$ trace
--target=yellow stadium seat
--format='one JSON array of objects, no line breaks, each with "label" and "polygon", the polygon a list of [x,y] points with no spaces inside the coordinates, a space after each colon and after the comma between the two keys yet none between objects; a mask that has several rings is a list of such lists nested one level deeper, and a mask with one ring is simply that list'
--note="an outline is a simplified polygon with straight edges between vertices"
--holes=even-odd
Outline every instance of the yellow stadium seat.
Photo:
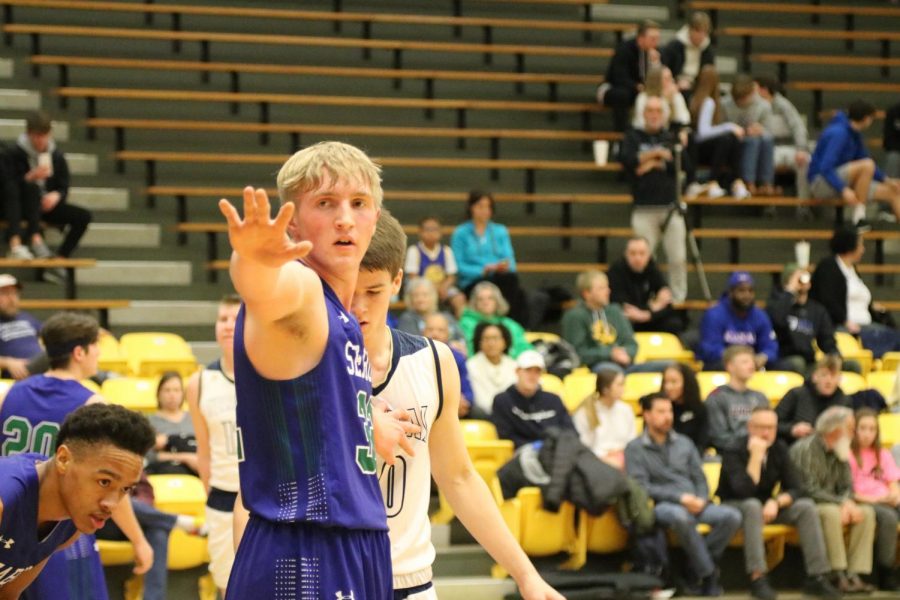
[{"label": "yellow stadium seat", "polygon": [[563,381],[565,390],[565,402],[567,408],[571,414],[579,407],[584,399],[593,394],[596,390],[596,375],[590,372],[577,372],[573,372],[566,376]]},{"label": "yellow stadium seat", "polygon": [[108,566],[131,565],[134,561],[134,552],[133,547],[130,541],[119,541],[97,540],[98,549],[102,565]]},{"label": "yellow stadium seat", "polygon": [[896,372],[900,364],[900,352],[887,352],[882,356],[881,363],[881,370],[885,371]]},{"label": "yellow stadium seat", "polygon": [[561,340],[558,334],[548,332],[528,331],[525,334],[525,339],[530,343],[534,343],[538,341],[542,341],[548,343],[555,343]]},{"label": "yellow stadium seat", "polygon": [[[493,439],[472,439],[466,438],[466,448],[474,468],[488,485],[492,485],[492,481],[496,479],[498,469],[511,460],[514,453],[514,445],[511,440],[497,439],[495,428],[493,434]],[[454,512],[443,493],[439,491],[439,508],[431,517],[431,522],[435,524],[447,524],[454,518]],[[490,436],[491,431],[487,430],[482,434]]]},{"label": "yellow stadium seat", "polygon": [[128,363],[130,373],[135,376],[152,377],[161,375],[165,371],[173,370],[178,372],[184,377],[191,375],[197,368],[197,362],[189,346],[185,340],[176,334],[148,332],[144,333],[131,333],[123,335],[120,340],[120,349]]},{"label": "yellow stadium seat", "polygon": [[623,400],[636,408],[635,412],[639,414],[639,402],[640,398],[648,394],[657,392],[661,389],[662,377],[662,373],[630,373],[625,378]]},{"label": "yellow stadium seat", "polygon": [[850,395],[868,388],[868,384],[865,378],[857,373],[845,371],[841,373],[840,388],[845,394]]},{"label": "yellow stadium seat", "polygon": [[722,466],[720,462],[704,462],[702,466],[707,482],[709,489],[709,496],[711,500],[715,500],[720,478]]},{"label": "yellow stadium seat", "polygon": [[875,371],[868,374],[866,378],[868,387],[879,391],[890,404],[890,399],[894,392],[897,376],[895,372],[885,371]]},{"label": "yellow stadium seat", "polygon": [[588,551],[598,553],[609,553],[620,552],[628,547],[628,533],[620,523],[614,505],[598,517],[592,517],[585,512],[581,513],[581,518],[587,520],[586,547]]},{"label": "yellow stadium seat", "polygon": [[489,421],[478,419],[465,419],[460,421],[464,439],[466,443],[477,441],[497,440],[498,438],[496,427]]},{"label": "yellow stadium seat", "polygon": [[803,385],[804,381],[804,377],[797,373],[786,371],[766,371],[755,373],[748,383],[748,387],[761,392],[766,395],[770,403],[773,407],[777,405],[790,389]]},{"label": "yellow stadium seat", "polygon": [[516,498],[521,502],[520,545],[529,556],[549,556],[564,552],[568,553],[571,557],[560,567],[566,569],[577,569],[584,565],[586,550],[586,519],[580,519],[576,527],[576,508],[569,502],[563,502],[558,512],[554,513],[546,511],[542,508],[542,498],[540,489],[535,487],[527,487],[519,490]]},{"label": "yellow stadium seat", "polygon": [[198,477],[190,475],[149,475],[148,480],[153,487],[156,507],[162,511],[186,515],[200,516],[205,514],[206,493],[202,483]]},{"label": "yellow stadium seat", "polygon": [[880,433],[880,439],[883,446],[887,448],[896,444],[900,443],[900,413],[881,413],[878,418]]},{"label": "yellow stadium seat", "polygon": [[157,379],[128,377],[107,379],[103,383],[100,392],[107,402],[118,405],[147,414],[155,412],[158,408],[156,395]]},{"label": "yellow stadium seat", "polygon": [[12,379],[0,379],[0,401],[4,398],[9,390],[16,381]]},{"label": "yellow stadium seat", "polygon": [[729,376],[726,372],[718,371],[703,371],[696,374],[700,390],[701,398],[705,401],[711,392],[720,386],[729,382]]},{"label": "yellow stadium seat", "polygon": [[98,339],[99,349],[100,350],[99,365],[100,370],[110,371],[124,375],[128,375],[128,364],[120,349],[119,343],[113,335],[101,332]]},{"label": "yellow stadium seat", "polygon": [[638,349],[635,359],[636,364],[652,361],[672,361],[683,362],[693,366],[695,361],[693,352],[684,348],[678,337],[673,334],[664,332],[635,332],[634,336]]},{"label": "yellow stadium seat", "polygon": [[642,434],[644,429],[644,419],[640,416],[635,416],[635,431],[638,436]]},{"label": "yellow stadium seat", "polygon": [[863,373],[867,373],[872,369],[873,361],[873,355],[871,351],[863,348],[854,336],[846,332],[835,332],[835,338],[837,345],[839,351],[844,360],[854,360],[860,364]]},{"label": "yellow stadium seat", "polygon": [[84,387],[97,394],[101,394],[101,387],[94,381],[90,379],[84,379],[79,381]]},{"label": "yellow stadium seat", "polygon": [[544,391],[558,395],[565,402],[565,391],[563,381],[557,376],[550,373],[545,373],[541,375],[540,382],[541,387]]}]

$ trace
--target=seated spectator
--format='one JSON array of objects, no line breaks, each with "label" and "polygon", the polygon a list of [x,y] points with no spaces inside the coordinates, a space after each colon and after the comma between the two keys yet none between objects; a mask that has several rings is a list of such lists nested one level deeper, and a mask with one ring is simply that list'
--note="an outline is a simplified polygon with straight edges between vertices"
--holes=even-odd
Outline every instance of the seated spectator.
[{"label": "seated spectator", "polygon": [[[654,395],[642,401],[644,433],[627,444],[625,451],[625,462],[628,475],[644,488],[655,503],[654,512],[657,524],[673,531],[686,553],[691,573],[687,595],[721,596],[722,592],[717,564],[728,544],[741,525],[741,514],[736,508],[710,503],[708,484],[702,468],[701,457],[691,440],[672,431],[673,417],[671,400],[661,395]],[[699,522],[709,524],[712,530],[705,537],[699,534],[696,527]]]},{"label": "seated spectator", "polygon": [[709,308],[703,315],[700,326],[700,338],[697,350],[698,358],[704,362],[704,370],[722,370],[723,362],[723,353],[729,346],[742,345],[751,347],[755,351],[756,368],[760,369],[767,365],[774,365],[778,358],[778,344],[767,313],[755,305],[755,295],[754,280],[747,271],[732,272],[728,280],[727,291],[723,293],[718,302]]},{"label": "seated spectator", "polygon": [[597,98],[600,103],[613,109],[614,126],[617,131],[626,131],[629,120],[629,113],[639,92],[643,89],[644,82],[650,68],[661,63],[658,48],[660,37],[660,27],[658,23],[647,20],[638,25],[636,37],[624,41],[619,44],[608,66],[604,82],[598,87]]},{"label": "seated spectator", "polygon": [[527,309],[524,291],[520,287],[518,276],[516,272],[516,260],[507,227],[492,220],[495,210],[493,197],[487,192],[471,191],[467,203],[467,220],[454,229],[451,239],[451,245],[458,267],[458,283],[467,295],[471,295],[476,284],[482,281],[489,281],[497,286],[510,306],[510,317],[523,324],[527,323]]},{"label": "seated spectator", "polygon": [[746,74],[738,74],[732,86],[731,93],[722,100],[721,106],[725,117],[728,121],[736,123],[745,131],[741,143],[741,179],[746,183],[751,194],[770,196],[780,193],[774,186],[774,139],[771,133],[771,122],[772,107],[758,96],[753,78]]},{"label": "seated spectator", "polygon": [[851,448],[849,463],[853,479],[854,499],[860,503],[869,505],[874,509],[876,520],[875,565],[878,589],[892,591],[900,589],[894,576],[894,568],[897,552],[898,510],[900,512],[900,472],[890,452],[881,446],[878,415],[869,408],[856,412],[856,432]]},{"label": "seated spectator", "polygon": [[2,377],[20,380],[45,369],[36,368],[37,361],[43,363],[44,354],[38,338],[42,323],[29,313],[19,309],[21,284],[14,276],[3,273],[0,277],[0,365]]},{"label": "seated spectator", "polygon": [[761,600],[774,600],[777,596],[768,581],[766,557],[763,536],[763,526],[770,524],[785,524],[797,527],[807,575],[803,592],[808,595],[838,600],[841,596],[828,580],[830,569],[822,531],[815,503],[803,494],[802,480],[791,464],[788,446],[777,438],[777,417],[774,411],[766,406],[754,409],[747,424],[747,434],[739,438],[734,446],[723,453],[721,473],[717,495],[726,503],[740,510],[743,522],[745,567],[751,581],[750,590],[752,596]]},{"label": "seated spectator", "polygon": [[596,391],[584,399],[573,416],[573,421],[582,443],[593,451],[596,456],[605,462],[624,471],[624,450],[628,443],[637,436],[633,409],[621,399],[624,391],[624,376],[620,369],[601,369],[596,376]]},{"label": "seated spectator", "polygon": [[424,278],[432,283],[436,288],[440,303],[450,305],[458,318],[465,304],[465,296],[456,286],[458,268],[452,249],[449,245],[442,244],[441,222],[435,217],[428,216],[419,222],[418,242],[408,247],[404,265],[404,278]]},{"label": "seated spectator", "polygon": [[809,299],[812,277],[807,269],[800,268],[795,264],[788,264],[782,274],[782,280],[787,282],[781,290],[773,289],[767,302],[766,311],[772,323],[779,347],[779,359],[774,366],[774,370],[785,370],[806,374],[815,362],[816,344],[823,353],[839,355],[834,334],[834,327],[825,308],[814,300]]},{"label": "seated spectator", "polygon": [[774,157],[775,168],[787,168],[796,171],[797,196],[802,199],[809,199],[809,186],[807,175],[810,158],[807,125],[805,119],[790,100],[784,96],[781,86],[775,78],[767,75],[761,75],[754,78],[757,88],[757,95],[771,106],[772,114],[769,124],[769,130],[775,140]]},{"label": "seated spectator", "polygon": [[775,408],[779,421],[779,436],[789,444],[814,433],[813,426],[819,416],[827,409],[833,406],[852,408],[852,402],[839,387],[842,364],[840,357],[835,355],[826,355],[817,362],[809,379],[801,386],[791,389],[778,404]]},{"label": "seated spectator", "polygon": [[864,347],[873,351],[874,358],[879,358],[886,352],[900,350],[900,334],[895,330],[876,321],[883,320],[886,313],[884,306],[872,302],[872,294],[857,272],[856,266],[861,260],[865,250],[862,233],[856,226],[844,225],[836,230],[830,242],[831,255],[820,260],[812,276],[810,297],[823,305],[837,328],[859,336]]},{"label": "seated spectator", "polygon": [[691,121],[690,114],[685,98],[680,92],[669,68],[663,65],[655,65],[648,70],[644,88],[636,97],[631,125],[635,129],[646,129],[644,114],[647,99],[651,97],[658,97],[662,99],[663,119],[663,128],[677,131],[682,126],[689,126]]},{"label": "seated spectator", "polygon": [[560,397],[541,388],[540,379],[545,370],[545,364],[541,354],[533,350],[527,350],[519,355],[516,361],[517,366],[516,371],[517,381],[494,398],[491,420],[496,427],[499,438],[512,440],[516,448],[541,439],[549,426],[573,430],[573,422]]},{"label": "seated spectator", "polygon": [[683,320],[673,307],[673,294],[651,254],[650,246],[645,238],[636,236],[629,239],[626,245],[624,256],[611,265],[608,272],[609,283],[611,290],[610,298],[612,302],[620,304],[634,331],[665,332],[677,333],[683,330]]},{"label": "seated spectator", "polygon": [[681,301],[687,296],[686,251],[686,230],[683,217],[680,212],[672,210],[677,200],[677,178],[673,153],[676,137],[663,127],[661,98],[651,97],[647,101],[643,110],[646,124],[644,129],[632,129],[627,132],[621,148],[620,158],[625,172],[631,180],[633,201],[631,224],[637,235],[647,240],[652,254],[661,236],[669,264],[673,295],[676,301]]},{"label": "seated spectator", "polygon": [[707,65],[715,65],[715,54],[711,44],[710,35],[712,27],[711,21],[707,13],[701,12],[694,12],[691,16],[688,23],[680,28],[675,37],[662,49],[662,62],[669,67],[677,82],[677,88],[689,97],[701,69]]},{"label": "seated spectator", "polygon": [[506,316],[509,311],[509,306],[499,288],[491,282],[482,281],[471,290],[468,306],[464,310],[459,322],[459,327],[468,345],[470,355],[475,352],[474,332],[480,323],[495,323],[502,324],[512,336],[512,343],[507,352],[515,359],[522,351],[533,349],[530,343],[526,340],[524,328],[517,322]]},{"label": "seated spectator", "polygon": [[471,408],[469,417],[487,419],[491,416],[494,397],[517,382],[516,361],[507,354],[509,348],[512,342],[510,332],[501,324],[484,322],[478,324],[474,331],[473,341],[476,352],[467,361],[467,368],[474,398],[474,404]]},{"label": "seated spectator", "polygon": [[864,222],[866,202],[881,202],[888,203],[895,217],[900,217],[900,180],[885,177],[867,151],[862,133],[871,126],[876,112],[874,106],[865,101],[858,100],[850,104],[847,112],[839,111],[821,133],[810,161],[808,177],[812,197],[817,200],[840,199],[853,206],[851,220],[855,223]]},{"label": "seated spectator", "polygon": [[[44,241],[39,228],[40,220],[66,231],[63,242],[56,252],[59,257],[69,258],[87,229],[92,217],[90,211],[67,203],[69,187],[69,169],[64,154],[57,147],[51,133],[52,121],[46,113],[38,112],[29,116],[26,121],[26,132],[19,137],[16,145],[10,152],[13,175],[18,182],[19,204],[12,202],[6,205],[6,218],[10,225],[10,256],[14,258],[51,258],[53,254]],[[23,217],[29,225],[24,240],[18,226]],[[45,269],[45,275],[57,280],[60,273]],[[27,240],[31,247],[30,252],[24,245]]]},{"label": "seated spectator", "polygon": [[581,301],[574,307],[565,312],[562,318],[562,337],[574,347],[583,364],[596,372],[611,365],[623,369],[630,367],[637,352],[637,347],[630,324],[618,305],[610,304],[610,291],[607,275],[598,271],[588,271],[579,275],[576,280],[576,286],[581,296]]},{"label": "seated spectator", "polygon": [[900,178],[900,102],[887,109],[885,116],[883,138],[883,149],[886,153],[885,174],[889,177],[895,178]]},{"label": "seated spectator", "polygon": [[674,418],[674,431],[692,440],[701,456],[706,452],[709,438],[707,408],[701,397],[699,385],[696,376],[690,366],[682,363],[671,363],[663,372],[661,388],[657,393],[665,395],[672,403]]},{"label": "seated spectator", "polygon": [[169,370],[161,376],[157,389],[158,412],[147,417],[157,434],[156,445],[147,456],[146,471],[151,474],[176,474],[197,475],[197,445],[190,413],[184,410],[184,391],[183,382],[179,373]]},{"label": "seated spectator", "polygon": [[461,396],[459,406],[459,417],[467,417],[474,401],[474,397],[468,374],[466,362],[466,355],[459,349],[449,345],[449,337],[450,333],[449,322],[443,313],[433,313],[425,318],[425,327],[422,334],[426,337],[448,344],[458,367],[460,378],[460,390]]},{"label": "seated spectator", "polygon": [[[417,277],[406,282],[404,298],[406,309],[397,319],[396,329],[415,335],[423,335],[425,324],[425,319],[430,315],[438,311],[439,295],[433,283],[428,279]],[[443,314],[448,323],[452,343],[460,349],[464,350],[466,346],[465,338],[455,318],[451,314],[444,312]]]},{"label": "seated spectator", "polygon": [[[861,576],[871,573],[875,527],[875,515],[871,506],[856,503],[853,499],[852,475],[848,464],[854,428],[852,410],[834,405],[821,414],[816,421],[814,433],[796,442],[790,449],[790,457],[795,468],[802,478],[805,495],[816,502],[832,572],[832,580],[841,593],[871,592],[873,588],[861,580]],[[850,530],[845,546],[844,527]]]},{"label": "seated spectator", "polygon": [[709,423],[709,435],[712,446],[719,452],[732,448],[739,438],[746,435],[747,422],[753,410],[757,408],[769,408],[769,401],[762,393],[748,388],[748,383],[756,370],[752,348],[738,345],[727,348],[723,358],[725,368],[729,375],[729,382],[716,388],[709,396],[706,401]]},{"label": "seated spectator", "polygon": [[[694,165],[709,164],[711,171],[711,178],[706,188],[690,189],[685,195],[692,196],[705,191],[710,198],[725,196],[725,189],[730,189],[733,197],[740,200],[750,196],[750,192],[740,175],[741,171],[741,141],[745,134],[744,129],[735,123],[726,121],[719,99],[720,95],[719,77],[714,65],[706,65],[701,70],[690,103],[690,109],[694,131],[694,143],[690,146],[695,154]],[[694,179],[689,173],[688,180]]]}]

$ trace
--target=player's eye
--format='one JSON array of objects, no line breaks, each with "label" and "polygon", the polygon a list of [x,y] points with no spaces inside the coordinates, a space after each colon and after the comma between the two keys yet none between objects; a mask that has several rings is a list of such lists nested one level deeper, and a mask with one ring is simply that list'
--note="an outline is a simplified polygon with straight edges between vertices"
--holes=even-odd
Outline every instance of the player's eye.
[{"label": "player's eye", "polygon": [[98,485],[99,485],[104,488],[109,487],[111,480],[109,479],[102,479],[98,480]]},{"label": "player's eye", "polygon": [[367,199],[363,198],[357,198],[355,199],[354,199],[352,204],[354,208],[363,208],[367,207],[369,203]]}]

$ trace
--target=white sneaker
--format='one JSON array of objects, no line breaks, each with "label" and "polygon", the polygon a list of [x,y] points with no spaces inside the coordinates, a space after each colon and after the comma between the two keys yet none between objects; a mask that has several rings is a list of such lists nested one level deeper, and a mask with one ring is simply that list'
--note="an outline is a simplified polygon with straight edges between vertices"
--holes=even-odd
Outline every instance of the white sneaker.
[{"label": "white sneaker", "polygon": [[714,181],[709,183],[707,194],[711,199],[715,199],[720,198],[726,195],[725,190],[716,182]]},{"label": "white sneaker", "polygon": [[33,260],[35,257],[24,244],[22,244],[10,249],[6,257],[12,259],[25,260]]},{"label": "white sneaker", "polygon": [[31,247],[31,251],[35,258],[44,259],[52,258],[54,256],[50,249],[44,241],[40,240],[39,242],[32,243]]},{"label": "white sneaker", "polygon": [[733,197],[737,200],[742,200],[750,197],[751,194],[746,185],[740,181],[736,181],[732,187],[732,193]]},{"label": "white sneaker", "polygon": [[694,182],[687,186],[684,194],[685,198],[694,199],[707,192],[709,186],[698,182]]}]

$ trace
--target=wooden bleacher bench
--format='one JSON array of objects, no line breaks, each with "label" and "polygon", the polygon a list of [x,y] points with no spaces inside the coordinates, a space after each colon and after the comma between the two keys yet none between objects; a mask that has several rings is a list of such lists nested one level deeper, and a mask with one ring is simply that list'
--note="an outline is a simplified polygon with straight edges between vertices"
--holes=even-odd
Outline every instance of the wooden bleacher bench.
[{"label": "wooden bleacher bench", "polygon": [[801,64],[856,67],[863,66],[881,67],[881,73],[884,78],[889,77],[890,67],[900,66],[900,58],[863,57],[859,56],[828,55],[791,54],[769,53],[758,53],[750,56],[750,63],[769,63],[778,65],[778,78],[781,83],[786,83],[788,79],[787,74],[787,64]]},{"label": "wooden bleacher bench", "polygon": [[502,54],[515,56],[518,70],[524,71],[525,56],[547,56],[588,59],[610,58],[613,52],[612,48],[513,44],[434,42],[409,40],[367,39],[353,39],[336,37],[199,31],[171,31],[130,28],[29,24],[9,24],[2,27],[7,36],[19,34],[29,35],[31,40],[31,55],[41,54],[40,36],[61,36],[137,40],[157,40],[175,43],[196,42],[200,45],[200,59],[205,62],[210,60],[210,47],[212,42],[231,44],[266,45],[289,47],[352,48],[365,51],[384,50],[393,52],[393,68],[403,68],[403,52],[460,53],[491,55]]},{"label": "wooden bleacher bench", "polygon": [[[232,132],[258,133],[267,136],[271,133],[284,133],[290,136],[289,151],[293,152],[301,148],[301,135],[306,134],[353,136],[363,136],[433,138],[457,138],[459,148],[464,149],[466,138],[488,138],[491,143],[491,159],[500,159],[500,140],[506,139],[529,140],[557,140],[586,142],[599,139],[613,141],[622,139],[622,134],[617,132],[598,132],[528,129],[512,129],[405,127],[292,123],[262,123],[219,121],[127,119],[115,118],[94,118],[84,121],[88,128],[111,128],[115,130],[115,150],[121,151],[126,149],[125,132],[129,129],[177,131]],[[123,172],[124,164],[119,161],[119,171]],[[268,137],[261,138],[261,143],[268,143]]]},{"label": "wooden bleacher bench", "polygon": [[423,96],[427,99],[434,99],[434,82],[439,80],[454,81],[472,81],[502,83],[514,83],[517,93],[523,93],[525,83],[547,84],[548,88],[548,101],[556,102],[559,83],[597,86],[603,79],[601,75],[566,73],[541,73],[410,69],[268,64],[262,63],[212,62],[177,60],[161,60],[49,55],[36,55],[29,59],[34,66],[57,66],[59,71],[59,87],[65,87],[70,85],[70,68],[77,67],[93,69],[100,68],[171,71],[195,71],[207,77],[212,72],[227,73],[230,78],[230,92],[241,92],[240,75],[246,73],[290,76],[307,75],[334,77],[390,79],[394,81],[394,88],[399,89],[403,79],[421,79],[425,83]]},{"label": "wooden bleacher bench", "polygon": [[[57,96],[71,98],[85,98],[87,102],[87,119],[97,118],[97,99],[107,99],[148,101],[221,102],[233,104],[256,103],[259,109],[259,123],[270,123],[270,104],[280,104],[310,106],[334,106],[368,108],[424,109],[429,116],[432,110],[456,110],[457,129],[465,129],[467,121],[467,110],[527,111],[546,112],[552,117],[557,112],[581,112],[583,131],[591,131],[590,115],[605,110],[597,103],[480,100],[474,99],[431,99],[317,95],[299,94],[232,92],[202,92],[171,89],[142,89],[75,87],[62,87],[55,90]],[[88,128],[88,139],[95,139],[95,129]]]},{"label": "wooden bleacher bench", "polygon": [[814,117],[817,126],[821,126],[821,115],[823,111],[823,92],[841,92],[857,94],[864,93],[879,93],[900,94],[900,83],[856,82],[810,81],[801,81],[786,83],[786,88],[801,91],[811,91],[813,95],[813,105]]},{"label": "wooden bleacher bench", "polygon": [[77,294],[75,278],[75,270],[81,268],[90,268],[96,265],[96,259],[70,259],[64,258],[36,259],[24,260],[20,259],[0,258],[0,269],[31,269],[60,268],[64,269],[66,273],[65,292],[65,297],[71,300],[75,299]]},{"label": "wooden bleacher bench", "polygon": [[887,31],[862,31],[856,30],[850,31],[807,28],[733,27],[725,27],[720,29],[720,34],[741,37],[743,41],[743,71],[750,72],[750,57],[752,53],[752,38],[757,37],[832,40],[842,40],[847,42],[862,41],[874,41],[880,44],[882,58],[890,58],[890,42],[895,41],[900,41],[900,30],[895,29]]},{"label": "wooden bleacher bench", "polygon": [[98,321],[103,328],[109,329],[109,310],[115,308],[128,308],[132,302],[122,299],[22,299],[19,304],[22,309],[31,310],[89,311],[97,310],[99,317]]}]

